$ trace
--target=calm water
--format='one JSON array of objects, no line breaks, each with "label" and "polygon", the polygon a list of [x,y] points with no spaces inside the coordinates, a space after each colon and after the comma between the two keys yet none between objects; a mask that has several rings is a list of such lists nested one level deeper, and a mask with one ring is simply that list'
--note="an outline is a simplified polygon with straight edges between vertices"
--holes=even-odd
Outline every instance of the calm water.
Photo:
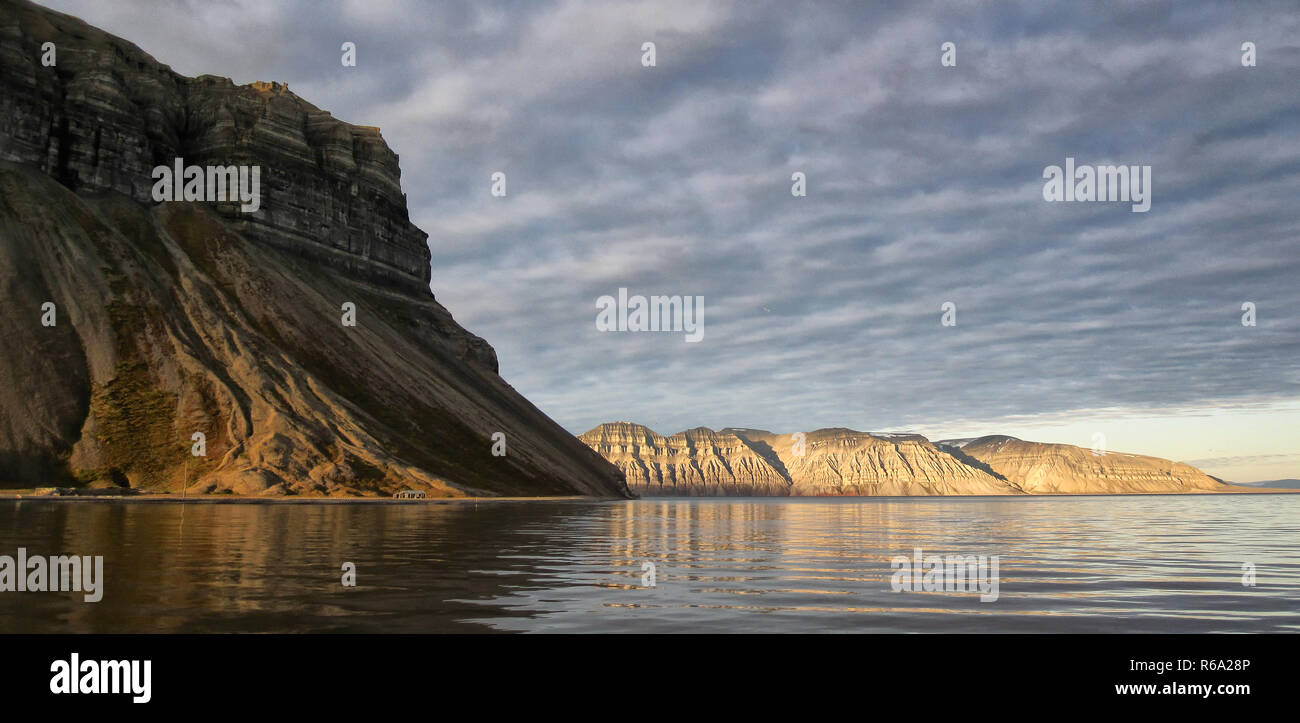
[{"label": "calm water", "polygon": [[[174,632],[255,631],[856,632],[1095,632],[1300,631],[1300,495],[1169,497],[653,500],[629,502],[544,502],[436,505],[352,504],[290,505],[0,501],[0,553],[104,555],[104,600],[86,604],[78,592],[0,592],[0,632]],[[999,599],[981,604],[978,593],[892,592],[890,560],[919,547],[929,554],[999,555]],[[342,563],[357,564],[357,587],[341,585]],[[642,586],[642,563],[655,563],[656,586]],[[1241,585],[1245,562],[1255,564],[1257,586]]]}]

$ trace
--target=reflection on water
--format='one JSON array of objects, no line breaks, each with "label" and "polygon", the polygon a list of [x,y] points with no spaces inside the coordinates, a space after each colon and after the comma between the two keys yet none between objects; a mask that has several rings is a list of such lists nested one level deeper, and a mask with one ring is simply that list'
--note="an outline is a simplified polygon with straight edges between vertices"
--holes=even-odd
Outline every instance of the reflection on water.
[{"label": "reflection on water", "polygon": [[[467,504],[165,504],[123,501],[0,501],[0,553],[104,555],[104,599],[91,605],[72,592],[0,592],[0,632],[193,632],[238,631],[462,632],[517,631],[608,632],[898,632],[1171,632],[1300,630],[1300,495],[1044,498],[668,499],[627,502],[539,502]],[[928,554],[999,555],[1001,579],[998,600],[981,604],[977,593],[892,592],[890,559],[920,548]],[[345,561],[357,565],[357,588],[340,584]],[[1242,586],[1243,563],[1255,564],[1257,586]],[[642,586],[645,562],[655,563],[655,587]]]}]

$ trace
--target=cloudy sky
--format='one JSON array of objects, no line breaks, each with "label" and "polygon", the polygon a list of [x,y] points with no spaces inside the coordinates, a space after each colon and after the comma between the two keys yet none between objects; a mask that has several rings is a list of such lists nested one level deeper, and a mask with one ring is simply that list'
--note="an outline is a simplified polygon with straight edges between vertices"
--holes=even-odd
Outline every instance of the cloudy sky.
[{"label": "cloudy sky", "polygon": [[[829,426],[917,431],[935,439],[995,432],[1091,447],[1099,433],[1108,448],[1182,459],[1235,482],[1300,476],[1300,11],[1292,1],[1239,3],[1087,3],[761,2],[430,2],[423,0],[165,0],[49,0],[45,3],[127,38],[180,72],[287,82],[296,93],[348,122],[379,126],[400,159],[412,219],[431,235],[433,291],[462,324],[495,345],[504,378],[574,433],[613,419],[642,422],[665,434],[696,426],[748,426],[785,432]],[[1042,171],[1069,156],[1081,164],[1151,165],[1153,180],[1151,211],[1134,214],[1127,203],[1047,203]],[[596,328],[596,298],[623,288],[634,294],[704,296],[704,339],[687,344],[681,333],[601,333]],[[357,43],[357,68],[342,67],[340,45]],[[506,173],[507,196],[491,196],[491,175]],[[794,172],[807,174],[807,196],[790,194]],[[1242,67],[1243,42],[1256,44],[1256,67]],[[940,64],[944,42],[956,44],[956,67]],[[1256,304],[1257,326],[1242,326],[1244,302]],[[943,303],[956,304],[956,326],[941,325]],[[646,41],[656,43],[656,66],[641,65]]]}]

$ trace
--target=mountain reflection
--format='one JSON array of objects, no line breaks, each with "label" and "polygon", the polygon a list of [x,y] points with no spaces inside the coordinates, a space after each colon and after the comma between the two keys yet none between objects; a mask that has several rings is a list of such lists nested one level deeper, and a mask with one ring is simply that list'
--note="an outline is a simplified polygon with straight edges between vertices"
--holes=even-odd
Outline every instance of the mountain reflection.
[{"label": "mountain reflection", "polygon": [[[734,631],[755,632],[1026,631],[1300,631],[1300,614],[1292,603],[1300,591],[1300,498],[1280,496],[1223,497],[678,499],[420,504],[172,504],[108,501],[0,502],[0,553],[104,555],[105,591],[101,603],[86,603],[74,592],[0,592],[0,632],[247,632]],[[996,601],[982,603],[976,593],[892,589],[890,560],[922,554],[999,557],[1000,589]],[[1253,563],[1259,574],[1256,587],[1242,586],[1243,563]],[[355,563],[357,587],[342,585],[342,565]]]}]

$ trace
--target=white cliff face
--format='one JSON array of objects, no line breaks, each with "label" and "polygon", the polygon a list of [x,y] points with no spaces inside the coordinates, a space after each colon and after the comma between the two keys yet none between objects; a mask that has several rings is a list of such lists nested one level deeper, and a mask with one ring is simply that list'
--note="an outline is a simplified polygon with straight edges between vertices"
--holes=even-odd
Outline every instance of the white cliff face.
[{"label": "white cliff face", "polygon": [[692,429],[666,438],[639,424],[616,423],[602,425],[584,434],[579,438],[626,473],[629,489],[641,495],[786,496],[1020,494],[1019,490],[985,471],[969,465],[915,435],[898,435],[888,440],[852,430],[822,430],[807,434],[801,448],[790,435],[777,435],[757,430],[726,430]]},{"label": "white cliff face", "polygon": [[970,440],[960,448],[962,452],[984,463],[1011,482],[1032,494],[1069,493],[1078,494],[1157,493],[1182,492],[1216,492],[1233,491],[1230,487],[1189,465],[1153,457],[1117,452],[1095,453],[1091,450],[1070,445],[1029,442],[1010,437],[998,435]]},{"label": "white cliff face", "polygon": [[788,466],[795,483],[796,495],[986,495],[1019,494],[1018,490],[990,473],[966,463],[922,438],[883,439],[862,433],[840,433],[822,436],[812,432],[809,436],[806,454],[802,457],[792,457]]},{"label": "white cliff face", "polygon": [[581,440],[624,472],[629,488],[640,495],[727,496],[886,496],[1166,493],[1183,492],[1225,492],[1234,490],[1188,465],[1151,457],[1113,452],[1099,457],[1090,450],[1065,445],[1036,443],[998,436],[933,443],[920,435],[859,432],[847,429],[823,429],[797,436],[750,429],[730,428],[719,431],[699,428],[664,437],[641,425],[623,422],[602,425],[580,436]]},{"label": "white cliff face", "polygon": [[744,440],[734,434],[701,428],[685,431],[666,438],[641,425],[629,423],[613,423],[602,425],[580,436],[581,440],[624,472],[630,491],[647,496],[782,496],[790,494],[790,481]]}]

